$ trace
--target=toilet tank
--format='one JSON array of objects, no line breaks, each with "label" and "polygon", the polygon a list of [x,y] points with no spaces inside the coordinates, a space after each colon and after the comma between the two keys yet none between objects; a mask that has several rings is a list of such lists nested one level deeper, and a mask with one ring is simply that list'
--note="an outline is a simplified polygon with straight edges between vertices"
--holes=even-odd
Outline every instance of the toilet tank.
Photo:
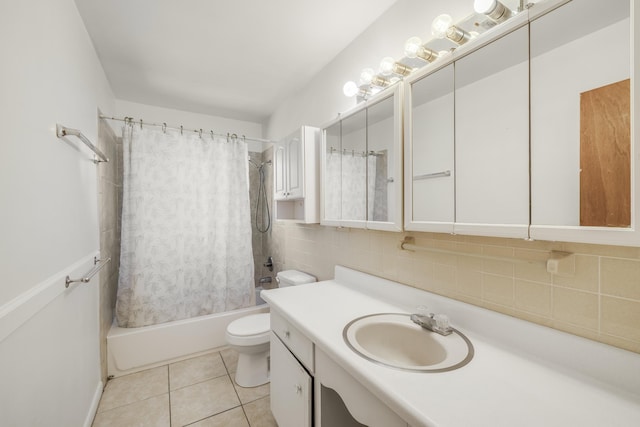
[{"label": "toilet tank", "polygon": [[276,280],[281,288],[296,285],[315,282],[316,278],[313,276],[303,272],[296,270],[285,270],[277,273]]}]

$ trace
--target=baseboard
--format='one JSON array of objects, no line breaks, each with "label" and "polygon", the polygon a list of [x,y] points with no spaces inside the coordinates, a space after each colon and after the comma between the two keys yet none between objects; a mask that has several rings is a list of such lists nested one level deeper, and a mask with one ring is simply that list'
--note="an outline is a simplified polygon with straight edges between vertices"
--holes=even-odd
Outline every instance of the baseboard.
[{"label": "baseboard", "polygon": [[85,427],[91,427],[97,411],[102,394],[104,386],[103,382],[101,380],[98,384],[92,400],[91,405],[87,414],[87,416],[83,425]]}]

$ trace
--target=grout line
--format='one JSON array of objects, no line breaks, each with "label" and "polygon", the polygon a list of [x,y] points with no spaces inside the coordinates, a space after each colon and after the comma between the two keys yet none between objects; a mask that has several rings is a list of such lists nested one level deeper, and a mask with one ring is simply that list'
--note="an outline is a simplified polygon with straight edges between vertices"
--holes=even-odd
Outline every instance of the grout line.
[{"label": "grout line", "polygon": [[167,375],[168,395],[169,423],[170,427],[171,427],[172,421],[172,415],[171,406],[172,408],[171,401],[171,390],[170,377],[170,373],[169,364],[166,365],[167,369]]}]

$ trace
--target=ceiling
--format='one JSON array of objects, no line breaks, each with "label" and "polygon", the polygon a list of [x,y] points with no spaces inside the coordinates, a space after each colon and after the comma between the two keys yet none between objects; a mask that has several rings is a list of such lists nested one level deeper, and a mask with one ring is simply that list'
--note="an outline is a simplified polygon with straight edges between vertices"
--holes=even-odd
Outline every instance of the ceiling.
[{"label": "ceiling", "polygon": [[256,122],[261,122],[268,118],[281,102],[303,87],[344,48],[392,5],[396,0],[152,0],[75,0],[112,88],[117,99],[169,108]]}]

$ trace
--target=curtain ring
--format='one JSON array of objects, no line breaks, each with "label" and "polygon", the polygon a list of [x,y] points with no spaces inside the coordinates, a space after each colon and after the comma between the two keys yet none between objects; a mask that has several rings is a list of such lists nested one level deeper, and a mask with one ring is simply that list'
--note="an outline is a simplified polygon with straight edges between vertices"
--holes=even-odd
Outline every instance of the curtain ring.
[{"label": "curtain ring", "polygon": [[162,129],[163,133],[167,134],[166,133],[167,126],[166,122],[163,122]]},{"label": "curtain ring", "polygon": [[231,142],[230,141],[230,135],[231,134],[227,133],[227,143]]},{"label": "curtain ring", "polygon": [[202,139],[202,134],[203,130],[201,128],[199,131],[199,138]]},{"label": "curtain ring", "polygon": [[246,143],[246,139],[245,135],[242,135],[242,142],[245,143]]},{"label": "curtain ring", "polygon": [[182,136],[183,134],[183,127],[181,124],[180,128],[180,132]]},{"label": "curtain ring", "polygon": [[140,128],[142,131],[143,127],[143,121],[144,120],[140,119]]},{"label": "curtain ring", "polygon": [[213,130],[210,131],[211,137],[211,139],[214,140],[214,134]]}]

